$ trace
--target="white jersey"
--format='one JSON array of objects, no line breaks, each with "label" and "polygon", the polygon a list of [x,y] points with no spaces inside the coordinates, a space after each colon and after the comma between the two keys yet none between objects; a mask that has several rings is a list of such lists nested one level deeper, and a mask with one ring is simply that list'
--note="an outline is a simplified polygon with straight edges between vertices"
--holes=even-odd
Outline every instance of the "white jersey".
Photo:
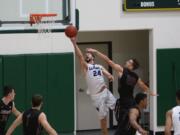
[{"label": "white jersey", "polygon": [[174,133],[174,135],[180,135],[180,106],[177,106],[173,108],[172,111],[172,118]]},{"label": "white jersey", "polygon": [[102,66],[97,64],[88,64],[87,63],[88,67],[86,74],[86,79],[88,90],[88,92],[92,95],[93,95],[99,92],[104,85],[105,87],[105,82],[104,77],[102,71]]}]

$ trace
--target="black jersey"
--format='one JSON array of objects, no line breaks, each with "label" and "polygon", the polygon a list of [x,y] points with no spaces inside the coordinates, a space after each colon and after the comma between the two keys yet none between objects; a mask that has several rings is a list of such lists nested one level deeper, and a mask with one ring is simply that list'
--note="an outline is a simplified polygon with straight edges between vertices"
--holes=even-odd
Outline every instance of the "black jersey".
[{"label": "black jersey", "polygon": [[42,126],[40,124],[38,120],[39,116],[41,113],[42,112],[36,109],[30,109],[24,112],[22,117],[23,121],[23,135],[41,135],[42,130]]},{"label": "black jersey", "polygon": [[[115,133],[115,135],[135,135],[136,133],[136,129],[133,128],[130,123],[129,118],[129,110],[128,113],[124,113],[127,115],[122,115],[125,117],[120,119],[122,120],[118,123],[118,127]],[[138,124],[140,119],[141,113],[138,107],[136,106],[135,106],[130,109],[133,109],[134,108],[138,110],[139,111],[139,115],[137,119],[137,122]]]},{"label": "black jersey", "polygon": [[[129,116],[128,118],[128,122],[124,125],[128,125],[126,126],[127,130],[126,128],[127,134],[128,135],[135,135],[137,130],[131,126],[129,119]],[[138,107],[136,106],[131,108],[132,109],[137,109],[139,113],[139,117],[138,115],[136,122],[137,121],[138,125],[139,123],[139,121],[141,117],[141,113]]]},{"label": "black jersey", "polygon": [[13,106],[13,102],[9,102],[7,105],[2,101],[4,100],[0,100],[0,134],[4,134],[5,130],[6,124],[12,111]]},{"label": "black jersey", "polygon": [[138,76],[137,74],[131,71],[126,68],[125,69],[124,67],[122,76],[118,78],[118,91],[120,95],[121,100],[123,98],[133,98],[133,91],[135,86],[137,82],[139,77]]},{"label": "black jersey", "polygon": [[123,124],[123,120],[125,119],[128,114],[129,108],[130,108],[136,105],[136,103],[133,96],[133,91],[135,86],[137,82],[139,77],[138,76],[136,73],[132,72],[126,68],[125,69],[124,67],[122,76],[118,78],[118,90],[120,97],[121,98],[117,100],[115,110],[115,115],[118,122],[118,124]]}]

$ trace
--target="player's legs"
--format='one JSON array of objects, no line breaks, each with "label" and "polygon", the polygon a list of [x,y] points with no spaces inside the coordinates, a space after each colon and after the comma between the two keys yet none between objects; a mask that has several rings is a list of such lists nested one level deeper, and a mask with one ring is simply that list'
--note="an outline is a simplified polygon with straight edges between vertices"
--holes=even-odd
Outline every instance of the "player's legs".
[{"label": "player's legs", "polygon": [[106,103],[107,107],[111,109],[112,110],[114,110],[115,109],[116,101],[117,100],[109,90],[107,88],[107,96],[106,100],[107,98]]},{"label": "player's legs", "polygon": [[119,114],[116,114],[117,118],[118,125],[116,130],[115,135],[124,135],[125,132],[125,135],[130,135],[127,133],[127,129],[129,124],[128,120],[129,110],[133,105],[134,107],[135,102],[134,104],[134,99],[127,99],[125,100],[119,100],[117,105],[117,109],[119,109],[115,112]]},{"label": "player's legs", "polygon": [[107,122],[107,117],[104,118],[100,120],[101,128],[102,135],[108,135]]},{"label": "player's legs", "polygon": [[99,93],[96,95],[94,95],[91,97],[93,101],[96,108],[97,108],[100,121],[101,131],[102,131],[102,135],[108,135],[107,122],[107,117],[109,110],[108,106],[106,104],[107,96],[107,92],[105,89],[103,92]]},{"label": "player's legs", "polygon": [[118,122],[117,128],[114,135],[127,135],[129,134],[125,133],[128,123],[128,110],[126,109],[121,108],[118,115],[119,115],[118,119],[117,123]]}]

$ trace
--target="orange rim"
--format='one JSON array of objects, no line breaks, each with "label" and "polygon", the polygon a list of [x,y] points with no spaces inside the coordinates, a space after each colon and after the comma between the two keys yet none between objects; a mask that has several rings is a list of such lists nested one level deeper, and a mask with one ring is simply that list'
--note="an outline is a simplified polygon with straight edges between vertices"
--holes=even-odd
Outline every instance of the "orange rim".
[{"label": "orange rim", "polygon": [[41,19],[44,17],[50,17],[57,16],[57,14],[53,13],[50,13],[46,14],[30,14],[30,24],[33,25],[33,24],[41,22]]}]

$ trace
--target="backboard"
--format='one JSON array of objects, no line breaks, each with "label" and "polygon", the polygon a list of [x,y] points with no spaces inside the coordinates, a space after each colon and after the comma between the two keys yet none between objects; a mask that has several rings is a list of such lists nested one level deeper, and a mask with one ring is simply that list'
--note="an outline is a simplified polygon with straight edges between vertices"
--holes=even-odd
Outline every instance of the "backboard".
[{"label": "backboard", "polygon": [[30,25],[30,14],[49,14],[49,13],[53,14],[57,14],[57,16],[53,17],[53,19],[54,23],[50,25],[47,26],[52,32],[56,32],[63,31],[67,25],[71,24],[76,25],[76,19],[75,0],[1,0],[0,7],[0,33],[26,33],[31,32],[29,33],[37,32],[38,27],[34,27]]}]

